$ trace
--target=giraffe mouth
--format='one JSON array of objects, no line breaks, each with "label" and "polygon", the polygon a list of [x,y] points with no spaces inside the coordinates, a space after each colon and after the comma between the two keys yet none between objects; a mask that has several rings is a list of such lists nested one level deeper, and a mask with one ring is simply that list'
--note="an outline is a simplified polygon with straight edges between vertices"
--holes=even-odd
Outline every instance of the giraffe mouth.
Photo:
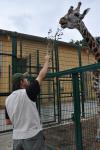
[{"label": "giraffe mouth", "polygon": [[73,29],[74,28],[71,24],[62,22],[60,23],[61,27],[61,28],[65,29],[66,28]]},{"label": "giraffe mouth", "polygon": [[60,19],[59,23],[63,29],[66,28],[66,22],[64,21],[64,17]]}]

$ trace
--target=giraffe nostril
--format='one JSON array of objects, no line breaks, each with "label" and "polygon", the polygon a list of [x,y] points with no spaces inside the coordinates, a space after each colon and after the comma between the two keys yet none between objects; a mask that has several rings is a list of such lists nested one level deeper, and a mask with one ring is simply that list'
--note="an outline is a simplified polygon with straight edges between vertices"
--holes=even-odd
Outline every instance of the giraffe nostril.
[{"label": "giraffe nostril", "polygon": [[60,19],[63,21],[66,19],[64,17]]},{"label": "giraffe nostril", "polygon": [[65,19],[63,18],[65,17],[62,17],[59,22],[61,25],[63,23]]}]

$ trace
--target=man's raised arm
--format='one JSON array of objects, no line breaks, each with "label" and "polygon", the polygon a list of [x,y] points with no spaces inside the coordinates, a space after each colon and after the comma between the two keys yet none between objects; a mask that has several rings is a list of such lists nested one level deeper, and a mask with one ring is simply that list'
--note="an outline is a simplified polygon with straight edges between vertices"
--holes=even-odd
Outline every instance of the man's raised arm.
[{"label": "man's raised arm", "polygon": [[50,57],[51,56],[47,55],[45,57],[45,62],[42,69],[41,69],[37,78],[35,79],[38,80],[39,84],[41,84],[41,80],[42,82],[45,77],[48,71],[49,63]]}]

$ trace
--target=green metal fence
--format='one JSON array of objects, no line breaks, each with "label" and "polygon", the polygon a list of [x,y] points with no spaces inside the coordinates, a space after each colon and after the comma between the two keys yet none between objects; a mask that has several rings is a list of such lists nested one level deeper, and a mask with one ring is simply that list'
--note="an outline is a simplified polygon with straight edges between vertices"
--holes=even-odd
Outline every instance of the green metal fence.
[{"label": "green metal fence", "polygon": [[[64,81],[64,83],[68,85],[68,89],[72,83],[72,94],[69,99],[68,94],[66,93],[65,93],[67,96],[64,96],[60,89],[58,96],[59,100],[58,111],[59,109],[59,115],[58,124],[60,121],[60,124],[54,128],[48,129],[48,133],[49,137],[47,135],[49,143],[51,138],[51,143],[53,143],[56,147],[57,145],[60,149],[79,150],[99,150],[100,148],[100,144],[99,140],[97,143],[96,139],[98,130],[98,122],[100,121],[98,117],[98,108],[100,109],[95,93],[92,87],[93,83],[92,80],[93,76],[92,72],[99,68],[100,68],[100,64],[95,64],[97,65],[91,65],[74,69],[73,69],[52,74],[49,75],[50,79],[51,78],[57,77],[59,81]],[[84,89],[80,86],[85,85]],[[71,79],[72,80],[66,80],[69,79],[69,75]],[[83,78],[80,77],[83,76]],[[69,81],[70,81],[70,85],[69,82]],[[100,125],[99,128],[100,130]],[[83,81],[83,85],[82,84]]]}]

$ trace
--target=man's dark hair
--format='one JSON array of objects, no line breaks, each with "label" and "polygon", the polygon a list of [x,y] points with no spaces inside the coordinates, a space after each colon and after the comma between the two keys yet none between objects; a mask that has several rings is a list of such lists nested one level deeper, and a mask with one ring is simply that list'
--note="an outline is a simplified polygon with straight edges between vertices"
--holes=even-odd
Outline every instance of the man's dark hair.
[{"label": "man's dark hair", "polygon": [[21,73],[15,73],[12,78],[12,90],[14,91],[20,89],[20,84],[21,80],[22,80],[26,77]]},{"label": "man's dark hair", "polygon": [[20,81],[22,80],[20,80],[15,83],[17,84],[13,84],[12,87],[12,91],[14,91],[20,89],[21,89],[20,86]]},{"label": "man's dark hair", "polygon": [[25,79],[26,77],[30,83],[30,84],[34,81],[35,77],[31,75],[27,72],[23,73],[24,74],[20,73],[15,73],[12,78],[12,91],[14,91],[20,89],[21,89],[20,84],[21,80]]}]

